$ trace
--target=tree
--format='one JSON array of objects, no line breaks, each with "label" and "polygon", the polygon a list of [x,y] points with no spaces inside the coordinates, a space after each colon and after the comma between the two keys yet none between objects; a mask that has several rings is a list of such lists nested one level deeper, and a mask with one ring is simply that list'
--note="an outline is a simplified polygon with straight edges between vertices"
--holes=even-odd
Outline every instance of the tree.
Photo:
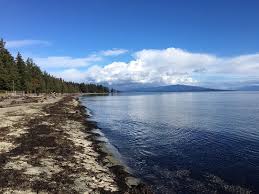
[{"label": "tree", "polygon": [[[18,73],[16,65],[13,58],[9,52],[5,47],[5,43],[2,38],[0,41],[0,90],[12,90],[13,88],[13,82],[17,83],[18,79]],[[14,89],[18,89],[16,83]]]},{"label": "tree", "polygon": [[19,90],[23,91],[27,91],[26,82],[26,67],[25,63],[22,58],[21,54],[18,52],[15,62],[16,62],[16,64],[19,76],[17,82],[17,83]]},{"label": "tree", "polygon": [[34,63],[32,59],[28,58],[25,63],[19,51],[15,59],[15,60],[9,52],[5,47],[5,43],[2,38],[0,41],[0,90],[7,90],[11,91],[12,89],[25,91],[27,93],[48,93],[52,92],[63,93],[76,93],[80,92],[85,93],[91,92],[92,93],[98,93],[109,92],[108,88],[101,85],[90,84],[69,82],[64,81],[63,79],[52,76],[46,72],[42,72],[40,68]]},{"label": "tree", "polygon": [[3,39],[1,37],[0,42],[0,50],[5,48],[5,43]]}]

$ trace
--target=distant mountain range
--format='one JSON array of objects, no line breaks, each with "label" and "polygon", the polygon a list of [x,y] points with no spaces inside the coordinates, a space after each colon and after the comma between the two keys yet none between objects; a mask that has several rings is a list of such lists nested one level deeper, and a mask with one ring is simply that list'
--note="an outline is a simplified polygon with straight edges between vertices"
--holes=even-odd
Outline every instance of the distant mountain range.
[{"label": "distant mountain range", "polygon": [[249,86],[245,86],[237,88],[237,90],[242,91],[259,91],[259,85],[247,85]]},{"label": "distant mountain range", "polygon": [[167,85],[167,86],[149,87],[137,88],[129,90],[126,91],[129,92],[197,92],[214,91],[222,91],[224,90],[214,89],[208,88],[195,86],[185,85]]}]

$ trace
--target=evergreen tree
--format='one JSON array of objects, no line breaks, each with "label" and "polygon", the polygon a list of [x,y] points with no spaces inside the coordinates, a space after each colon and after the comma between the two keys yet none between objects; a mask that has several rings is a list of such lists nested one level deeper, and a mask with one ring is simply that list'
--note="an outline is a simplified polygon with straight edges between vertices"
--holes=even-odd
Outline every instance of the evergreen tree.
[{"label": "evergreen tree", "polygon": [[60,93],[108,93],[109,89],[101,85],[90,84],[69,82],[64,81],[64,80],[50,75],[46,72],[42,72],[40,68],[34,63],[32,59],[28,58],[25,63],[20,53],[18,53],[15,60],[9,52],[5,47],[5,43],[2,38],[0,41],[0,90],[5,90],[9,91],[14,90],[19,90],[23,91],[27,93],[49,93],[53,92]]},{"label": "evergreen tree", "polygon": [[19,77],[18,77],[17,81],[17,85],[19,89],[19,90],[24,91],[26,91],[27,90],[26,85],[26,67],[25,63],[22,58],[21,54],[18,52],[17,56],[15,61],[16,63],[17,68]]},{"label": "evergreen tree", "polygon": [[9,52],[5,47],[5,43],[1,38],[0,45],[0,90],[13,90],[13,89],[17,90],[18,88],[18,73],[16,65],[13,58]]},{"label": "evergreen tree", "polygon": [[7,84],[7,78],[8,74],[7,73],[7,69],[5,68],[4,61],[4,49],[5,43],[2,38],[0,41],[0,90],[4,90],[8,89],[8,88],[6,84]]}]

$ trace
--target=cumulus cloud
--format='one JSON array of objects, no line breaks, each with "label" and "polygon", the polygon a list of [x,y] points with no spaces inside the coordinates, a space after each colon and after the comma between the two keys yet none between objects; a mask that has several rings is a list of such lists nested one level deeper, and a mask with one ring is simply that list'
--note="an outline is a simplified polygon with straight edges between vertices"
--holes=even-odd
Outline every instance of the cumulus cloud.
[{"label": "cumulus cloud", "polygon": [[[81,81],[101,83],[106,83],[114,85],[129,84],[149,84],[158,85],[181,84],[202,85],[203,83],[224,81],[226,80],[231,81],[231,78],[234,82],[239,76],[243,82],[259,76],[259,53],[244,55],[233,57],[221,57],[206,53],[196,53],[177,48],[168,48],[159,50],[151,49],[145,49],[134,53],[132,61],[126,62],[116,61],[103,66],[96,65],[93,63],[102,59],[102,56],[98,55],[94,55],[84,58],[58,57],[50,57],[46,59],[36,59],[36,62],[40,64],[47,64],[50,66],[63,67],[67,69],[55,74],[56,75],[70,81]],[[225,76],[224,80],[219,80],[221,76]]]},{"label": "cumulus cloud", "polygon": [[198,73],[199,76],[206,75],[206,76],[213,75],[219,75],[238,76],[236,75],[245,76],[253,76],[259,74],[259,53],[255,54],[226,58],[218,57],[217,56],[205,53],[194,53],[178,48],[169,48],[160,50],[147,49],[139,51],[134,54],[134,59],[128,62],[114,62],[103,67],[95,66],[89,68],[85,75],[87,81],[104,82],[112,84],[129,83],[129,82],[138,83],[149,83],[165,85],[170,84],[196,84],[199,80],[196,79]]},{"label": "cumulus cloud", "polygon": [[106,56],[116,56],[127,53],[129,51],[125,49],[113,49],[109,50],[101,51],[101,55]]},{"label": "cumulus cloud", "polygon": [[48,41],[40,40],[34,40],[26,39],[24,40],[15,40],[7,41],[6,44],[7,48],[18,48],[30,46],[37,46],[41,45],[44,46],[48,46],[52,44]]},{"label": "cumulus cloud", "polygon": [[62,78],[67,81],[82,82],[84,81],[85,77],[85,73],[73,68],[69,69],[66,69],[62,71],[56,72],[50,72],[50,74],[56,77]]}]

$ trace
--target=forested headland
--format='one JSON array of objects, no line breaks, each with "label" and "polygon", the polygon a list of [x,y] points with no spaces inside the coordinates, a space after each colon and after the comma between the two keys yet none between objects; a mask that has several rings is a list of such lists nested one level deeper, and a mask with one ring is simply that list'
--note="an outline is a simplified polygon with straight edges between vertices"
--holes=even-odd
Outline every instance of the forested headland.
[{"label": "forested headland", "polygon": [[67,82],[60,78],[57,78],[40,69],[33,61],[30,57],[25,62],[20,53],[14,58],[10,53],[5,47],[5,43],[2,38],[0,41],[0,91],[22,91],[26,93],[49,93],[53,92],[60,93],[108,93],[110,89],[101,85],[81,83]]}]

